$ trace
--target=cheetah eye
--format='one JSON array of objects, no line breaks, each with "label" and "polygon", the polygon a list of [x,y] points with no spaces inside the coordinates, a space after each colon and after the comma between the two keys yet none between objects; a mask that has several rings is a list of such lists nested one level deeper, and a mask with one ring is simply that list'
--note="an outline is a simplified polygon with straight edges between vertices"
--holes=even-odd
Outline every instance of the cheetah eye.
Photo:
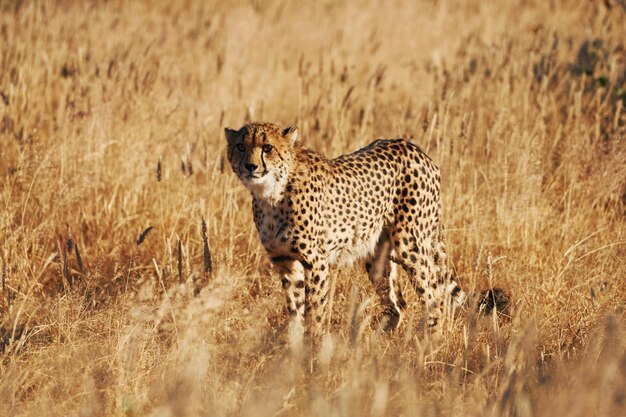
[{"label": "cheetah eye", "polygon": [[272,151],[273,147],[272,145],[266,144],[262,146],[262,149],[264,153],[270,153]]},{"label": "cheetah eye", "polygon": [[241,143],[240,143],[236,145],[236,149],[240,152],[244,152],[245,148],[245,146]]}]

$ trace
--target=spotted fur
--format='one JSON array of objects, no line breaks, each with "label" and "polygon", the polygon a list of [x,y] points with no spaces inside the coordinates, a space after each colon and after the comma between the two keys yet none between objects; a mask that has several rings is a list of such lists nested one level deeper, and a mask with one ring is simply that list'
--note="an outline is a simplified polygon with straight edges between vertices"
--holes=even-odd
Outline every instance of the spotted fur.
[{"label": "spotted fur", "polygon": [[328,269],[334,265],[349,265],[359,259],[365,259],[365,266],[384,307],[384,329],[394,330],[400,323],[406,303],[398,284],[398,264],[406,271],[414,288],[421,297],[427,309],[429,325],[435,326],[447,306],[460,306],[466,296],[446,266],[446,253],[441,224],[440,175],[438,168],[419,146],[403,139],[377,140],[356,152],[329,159],[299,144],[295,126],[283,130],[273,124],[250,123],[237,130],[225,129],[228,157],[234,172],[252,193],[254,219],[260,238],[281,278],[286,295],[288,310],[297,323],[310,329],[312,333],[320,333],[327,314],[329,286]]}]

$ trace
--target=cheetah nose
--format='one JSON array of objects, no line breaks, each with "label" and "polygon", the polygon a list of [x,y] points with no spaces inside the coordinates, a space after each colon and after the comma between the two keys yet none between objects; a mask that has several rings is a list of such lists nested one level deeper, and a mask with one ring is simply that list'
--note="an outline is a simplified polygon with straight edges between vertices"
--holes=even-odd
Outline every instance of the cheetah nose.
[{"label": "cheetah nose", "polygon": [[245,166],[246,169],[251,173],[255,171],[258,167],[258,165],[249,163],[246,163]]}]

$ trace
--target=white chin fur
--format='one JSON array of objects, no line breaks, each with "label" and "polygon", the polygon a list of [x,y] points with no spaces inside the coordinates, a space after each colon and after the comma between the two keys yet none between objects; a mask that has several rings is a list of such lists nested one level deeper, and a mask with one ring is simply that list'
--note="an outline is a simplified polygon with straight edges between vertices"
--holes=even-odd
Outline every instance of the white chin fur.
[{"label": "white chin fur", "polygon": [[272,173],[268,173],[261,178],[244,178],[243,182],[247,189],[252,193],[255,198],[263,200],[273,205],[277,204],[282,198],[283,191],[286,184],[286,179],[282,181],[277,180],[275,176]]}]

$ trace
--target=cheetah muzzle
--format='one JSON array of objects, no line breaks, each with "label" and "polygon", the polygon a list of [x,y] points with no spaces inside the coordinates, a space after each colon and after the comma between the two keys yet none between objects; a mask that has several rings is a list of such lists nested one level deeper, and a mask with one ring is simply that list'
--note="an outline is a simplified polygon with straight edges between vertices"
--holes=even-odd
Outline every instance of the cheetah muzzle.
[{"label": "cheetah muzzle", "polygon": [[[369,277],[381,300],[384,317],[382,321],[385,330],[394,330],[402,322],[402,313],[406,306],[398,281],[398,265],[405,270],[413,287],[420,296],[426,308],[428,325],[435,327],[446,309],[461,307],[468,298],[447,266],[441,214],[439,169],[419,147],[405,139],[377,140],[356,152],[329,159],[301,145],[296,127],[284,129],[269,123],[250,123],[237,130],[225,129],[228,158],[234,172],[253,196],[253,216],[261,241],[281,279],[286,296],[288,310],[297,325],[315,335],[322,332],[327,316],[329,285],[329,266],[348,265],[363,258]],[[487,313],[508,306],[509,300],[504,291],[495,289],[484,292],[478,299],[479,309]]]}]

